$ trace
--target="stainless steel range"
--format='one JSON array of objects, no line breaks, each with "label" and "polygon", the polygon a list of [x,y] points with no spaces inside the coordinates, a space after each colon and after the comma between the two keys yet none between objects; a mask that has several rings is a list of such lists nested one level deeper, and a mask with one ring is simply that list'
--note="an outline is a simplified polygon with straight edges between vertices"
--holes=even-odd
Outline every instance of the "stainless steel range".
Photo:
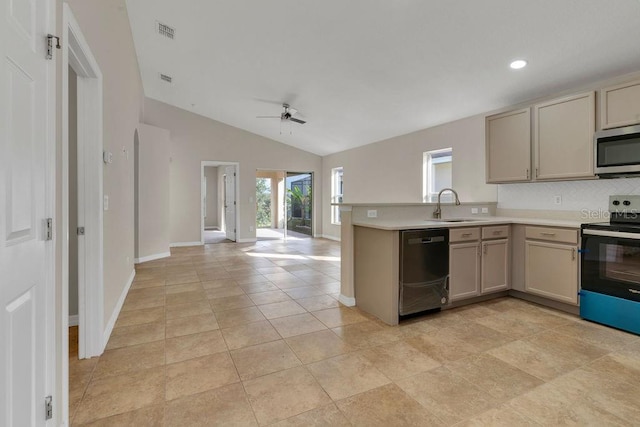
[{"label": "stainless steel range", "polygon": [[635,333],[640,335],[640,196],[632,195],[610,196],[609,207],[610,221],[605,223],[582,224],[582,230],[581,269],[580,314],[585,319],[604,324]]}]

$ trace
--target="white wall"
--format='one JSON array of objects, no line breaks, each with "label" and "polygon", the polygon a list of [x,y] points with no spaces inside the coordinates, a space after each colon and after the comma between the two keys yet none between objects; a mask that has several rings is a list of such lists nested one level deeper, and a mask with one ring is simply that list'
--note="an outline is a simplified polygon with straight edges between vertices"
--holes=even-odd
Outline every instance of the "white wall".
[{"label": "white wall", "polygon": [[219,227],[218,208],[218,167],[206,166],[203,171],[207,181],[205,227]]},{"label": "white wall", "polygon": [[[237,227],[239,240],[255,240],[255,231],[249,231],[249,227],[255,227],[255,175],[257,169],[301,170],[315,172],[317,179],[322,176],[321,166],[322,162],[321,157],[289,146],[163,103],[146,98],[144,109],[144,122],[153,125],[168,129],[171,134],[171,146],[170,185],[171,197],[170,220],[170,237],[172,243],[193,242],[200,242],[200,185],[201,161],[239,162],[239,192],[237,201],[240,212],[240,222]],[[321,190],[314,202],[314,212],[321,212]],[[315,226],[318,233],[322,230],[321,215],[315,217]]]},{"label": "white wall", "polygon": [[453,122],[323,157],[323,175],[322,179],[323,195],[323,235],[340,237],[340,227],[330,223],[331,169],[340,166],[344,167],[344,203],[418,203],[422,201],[422,190],[423,152],[450,147],[453,149],[452,184],[463,202],[489,202],[497,200],[496,185],[485,184],[485,127],[484,115],[479,115]]},{"label": "white wall", "polygon": [[138,124],[137,171],[136,211],[138,216],[136,221],[137,227],[137,236],[136,259],[155,258],[169,253],[169,216],[170,202],[169,161],[170,139],[169,131],[156,127],[144,124]]}]

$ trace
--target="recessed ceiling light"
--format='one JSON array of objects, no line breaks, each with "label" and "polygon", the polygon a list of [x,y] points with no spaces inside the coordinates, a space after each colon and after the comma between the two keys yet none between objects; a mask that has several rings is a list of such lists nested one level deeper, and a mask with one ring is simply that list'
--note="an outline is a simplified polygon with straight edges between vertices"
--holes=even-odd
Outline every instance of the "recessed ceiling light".
[{"label": "recessed ceiling light", "polygon": [[509,64],[512,69],[520,69],[524,68],[527,64],[527,61],[523,60],[515,60]]}]

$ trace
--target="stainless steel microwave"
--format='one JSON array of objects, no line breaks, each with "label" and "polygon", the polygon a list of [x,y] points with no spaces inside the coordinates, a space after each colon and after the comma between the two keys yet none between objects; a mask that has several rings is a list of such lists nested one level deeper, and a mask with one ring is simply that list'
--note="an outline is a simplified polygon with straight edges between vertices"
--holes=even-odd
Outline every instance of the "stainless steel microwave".
[{"label": "stainless steel microwave", "polygon": [[604,130],[595,133],[594,138],[594,159],[595,163],[594,168],[595,174],[605,178],[626,175],[635,174],[640,175],[640,125]]}]

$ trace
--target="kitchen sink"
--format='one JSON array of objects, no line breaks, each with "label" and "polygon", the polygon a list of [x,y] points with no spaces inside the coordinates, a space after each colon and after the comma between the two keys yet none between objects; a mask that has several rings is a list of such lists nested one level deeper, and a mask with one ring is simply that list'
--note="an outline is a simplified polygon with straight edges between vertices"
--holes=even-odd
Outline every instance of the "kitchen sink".
[{"label": "kitchen sink", "polygon": [[444,222],[449,223],[468,222],[475,222],[486,221],[483,219],[429,219],[424,221],[429,222]]}]

